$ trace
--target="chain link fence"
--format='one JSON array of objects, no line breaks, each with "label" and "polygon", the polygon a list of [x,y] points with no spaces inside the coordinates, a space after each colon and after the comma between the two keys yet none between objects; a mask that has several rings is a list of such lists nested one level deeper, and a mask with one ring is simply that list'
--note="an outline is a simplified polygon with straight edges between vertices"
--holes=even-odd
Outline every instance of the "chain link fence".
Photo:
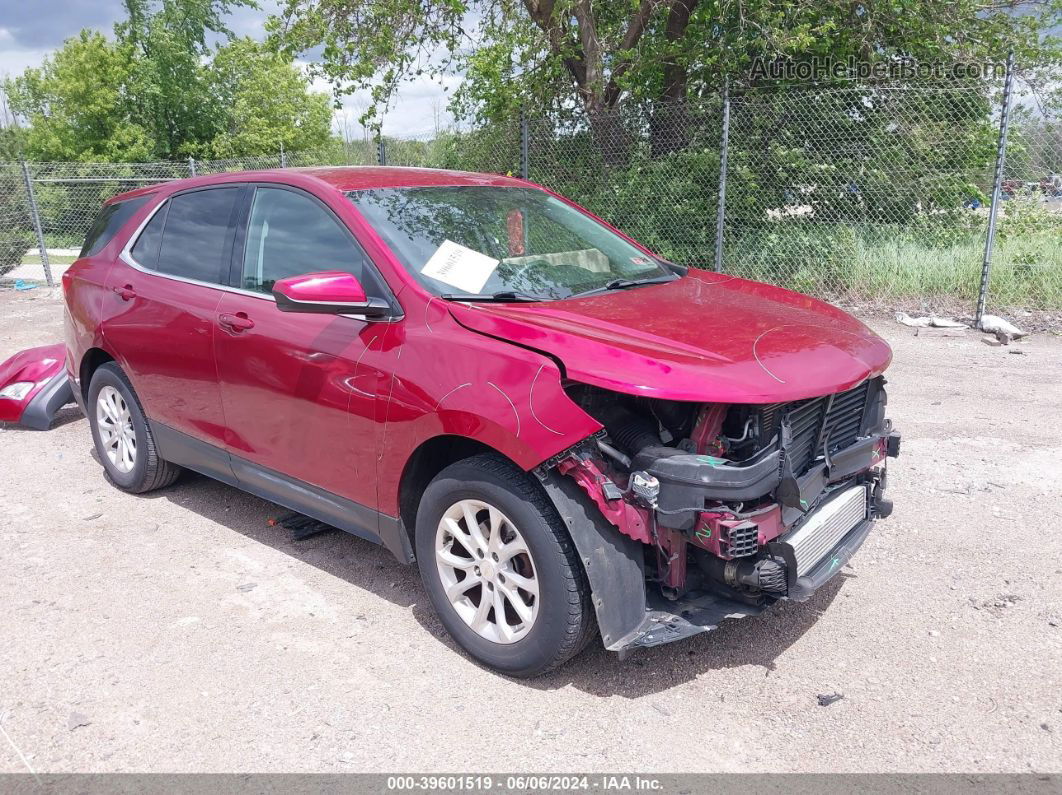
[{"label": "chain link fence", "polygon": [[[520,174],[568,196],[673,261],[775,283],[858,309],[897,309],[972,315],[980,293],[1004,105],[999,84],[946,86],[853,85],[849,87],[736,89],[693,103],[629,107],[613,112],[524,118],[462,132],[442,132],[428,139],[338,142],[322,150],[228,160],[130,164],[28,163],[24,180],[21,164],[0,164],[0,253],[0,272],[41,279],[44,261],[57,269],[72,261],[102,201],[114,194],[156,182],[202,174],[283,167],[389,164]],[[1022,101],[1011,111],[987,289],[988,311],[1007,313],[1037,310],[1051,324],[1062,323],[1062,120]],[[35,236],[34,202],[45,249],[41,251]]]}]

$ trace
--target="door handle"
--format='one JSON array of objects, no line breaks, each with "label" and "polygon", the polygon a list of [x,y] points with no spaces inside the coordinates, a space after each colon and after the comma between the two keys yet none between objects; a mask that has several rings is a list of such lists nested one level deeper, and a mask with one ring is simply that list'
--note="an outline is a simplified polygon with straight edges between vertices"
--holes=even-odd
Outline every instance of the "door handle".
[{"label": "door handle", "polygon": [[238,332],[253,328],[255,324],[244,312],[240,312],[233,314],[225,313],[218,315],[218,320],[221,325],[233,331]]},{"label": "door handle", "polygon": [[128,284],[121,287],[113,287],[112,291],[120,297],[124,301],[128,301],[135,297],[136,293],[132,286]]}]

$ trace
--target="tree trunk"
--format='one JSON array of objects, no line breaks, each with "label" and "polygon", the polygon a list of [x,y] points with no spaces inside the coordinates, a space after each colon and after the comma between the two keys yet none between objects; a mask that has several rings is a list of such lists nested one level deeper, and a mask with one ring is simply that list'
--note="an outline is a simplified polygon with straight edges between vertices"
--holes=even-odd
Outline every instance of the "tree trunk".
[{"label": "tree trunk", "polygon": [[[663,61],[663,88],[658,107],[654,111],[650,120],[651,150],[655,158],[686,148],[692,137],[693,127],[687,111],[686,101],[688,76],[686,68],[675,56],[669,55]],[[668,16],[665,33],[668,44],[674,46],[684,37],[693,12],[700,0],[674,0]]]},{"label": "tree trunk", "polygon": [[630,161],[632,142],[630,131],[626,127],[618,109],[605,107],[599,102],[585,103],[592,135],[600,153],[604,165],[611,167],[626,167]]}]

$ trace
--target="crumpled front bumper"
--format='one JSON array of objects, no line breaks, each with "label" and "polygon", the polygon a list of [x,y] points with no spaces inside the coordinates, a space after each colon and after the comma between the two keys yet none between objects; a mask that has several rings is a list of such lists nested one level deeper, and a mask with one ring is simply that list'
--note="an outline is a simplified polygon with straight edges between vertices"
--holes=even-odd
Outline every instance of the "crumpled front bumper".
[{"label": "crumpled front bumper", "polygon": [[[665,599],[657,589],[650,589],[646,596],[646,612],[642,621],[636,628],[607,646],[611,651],[659,645],[716,629],[721,621],[758,615],[779,600],[806,601],[838,574],[865,541],[878,517],[875,499],[881,499],[881,491],[867,483],[867,515],[855,524],[806,571],[799,572],[793,549],[787,540],[801,528],[798,524],[766,547],[769,554],[786,561],[789,580],[787,592],[783,595],[765,595],[759,600],[744,601],[712,591],[691,591],[674,600]],[[825,510],[829,503],[825,503],[816,510]],[[810,520],[814,515],[813,511],[806,516]]]},{"label": "crumpled front bumper", "polygon": [[64,344],[55,344],[24,350],[0,364],[0,391],[17,384],[33,384],[24,395],[17,397],[0,396],[0,421],[17,423],[25,427],[38,430],[48,430],[58,409],[74,400],[74,395],[65,369],[66,353]]},{"label": "crumpled front bumper", "polygon": [[[784,593],[763,593],[759,599],[742,600],[737,594],[726,595],[724,591],[689,591],[675,599],[667,599],[655,588],[647,589],[645,614],[639,625],[606,645],[611,651],[659,645],[715,629],[723,619],[755,616],[780,599],[805,601],[837,575],[866,540],[876,520],[890,515],[893,506],[885,496],[887,482],[885,468],[879,466],[888,457],[898,457],[901,436],[886,422],[876,432],[814,467],[795,480],[794,506],[781,506],[784,530],[762,547],[765,556],[784,562],[787,579]],[[823,532],[833,532],[826,543],[808,545],[801,535],[819,519],[841,515],[836,530],[824,522]],[[757,489],[769,488],[776,495],[785,475],[777,471],[765,477],[756,476]],[[660,504],[666,505],[667,484],[661,483]],[[847,515],[836,509],[839,500],[848,500]],[[740,479],[727,474],[725,490]]]}]

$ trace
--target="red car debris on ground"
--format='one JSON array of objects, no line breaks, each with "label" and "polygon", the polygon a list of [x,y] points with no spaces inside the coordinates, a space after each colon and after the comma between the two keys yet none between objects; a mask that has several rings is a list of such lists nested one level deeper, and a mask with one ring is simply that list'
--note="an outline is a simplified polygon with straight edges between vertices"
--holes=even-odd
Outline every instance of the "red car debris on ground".
[{"label": "red car debris on ground", "polygon": [[69,379],[65,369],[65,346],[61,343],[24,350],[0,365],[0,422],[18,423],[26,427],[38,430],[48,430],[58,409],[74,400]]},{"label": "red car debris on ground", "polygon": [[134,494],[169,485],[187,467],[387,547],[401,562],[418,562],[427,593],[447,631],[475,658],[507,675],[532,676],[559,666],[597,635],[611,651],[655,645],[712,629],[724,618],[757,614],[779,599],[804,599],[835,575],[891,506],[884,496],[886,459],[899,453],[899,437],[885,416],[884,372],[892,356],[887,345],[858,320],[821,301],[772,286],[670,264],[570,202],[528,182],[507,177],[420,169],[372,167],[247,172],[183,180],[125,193],[107,202],[63,283],[66,306],[65,358],[53,347],[19,355],[2,369],[4,400],[31,400],[59,383],[43,363],[64,358],[73,396],[85,411],[108,479]]}]

